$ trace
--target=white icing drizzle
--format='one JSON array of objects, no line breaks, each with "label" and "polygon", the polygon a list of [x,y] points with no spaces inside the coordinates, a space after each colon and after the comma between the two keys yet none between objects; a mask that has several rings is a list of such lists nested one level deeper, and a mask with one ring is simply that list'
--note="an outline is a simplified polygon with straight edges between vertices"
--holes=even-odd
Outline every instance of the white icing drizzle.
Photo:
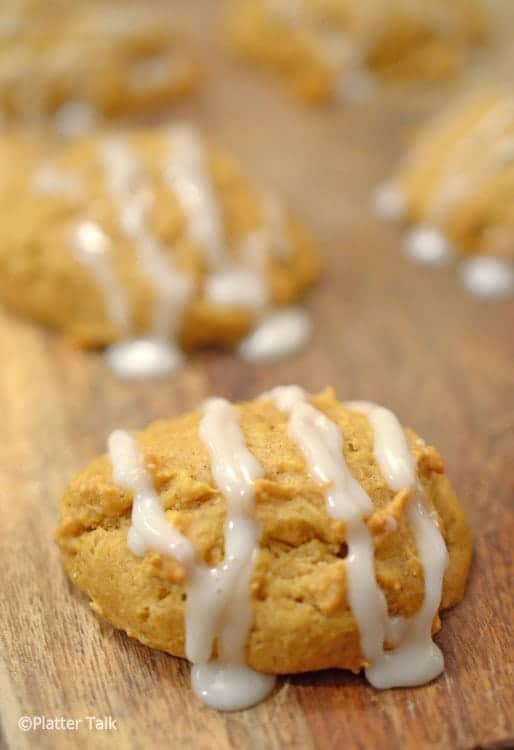
[{"label": "white icing drizzle", "polygon": [[74,200],[80,199],[84,193],[84,188],[81,178],[78,174],[63,172],[50,162],[42,164],[32,175],[32,185],[34,190],[44,195],[53,195],[69,197]]},{"label": "white icing drizzle", "polygon": [[206,164],[206,156],[200,139],[193,128],[185,126],[174,126],[170,132],[170,155],[165,172],[167,182],[173,190],[187,219],[189,236],[205,254],[205,260],[210,270],[220,270],[227,262],[224,226]]},{"label": "white icing drizzle", "polygon": [[[385,598],[375,579],[373,540],[363,519],[374,509],[371,500],[351,474],[344,459],[343,436],[339,427],[308,402],[305,392],[297,386],[278,387],[261,398],[273,400],[278,409],[290,414],[287,430],[305,455],[310,474],[326,487],[327,512],[333,517],[345,520],[347,528],[348,555],[346,561],[349,603],[359,626],[362,652],[371,665],[366,669],[366,677],[375,687],[382,688],[423,684],[439,675],[444,665],[442,654],[431,639],[431,627],[440,605],[444,572],[448,562],[448,554],[436,521],[427,510],[403,430],[395,416],[389,410],[364,402],[350,402],[346,407],[365,414],[371,422],[375,436],[375,458],[389,486],[395,491],[410,489],[412,493],[408,513],[408,519],[415,538],[425,577],[425,594],[421,609],[410,619],[389,617]],[[394,650],[384,651],[384,639],[396,644]],[[392,518],[388,523],[394,529],[397,522]]]},{"label": "white icing drizzle", "polygon": [[276,388],[263,397],[273,400],[278,409],[290,413],[287,432],[304,454],[310,475],[325,488],[326,510],[332,518],[345,521],[348,550],[345,565],[348,584],[348,601],[359,628],[362,653],[371,664],[382,658],[387,608],[385,598],[376,581],[374,563],[374,543],[364,520],[373,510],[373,505],[369,497],[352,475],[344,459],[343,446],[343,436],[340,428],[323,413],[310,404],[304,391],[296,386]]},{"label": "white icing drizzle", "polygon": [[476,255],[461,262],[459,270],[460,281],[468,292],[483,299],[505,299],[514,296],[514,268],[509,260],[486,255]]},{"label": "white icing drizzle", "polygon": [[[133,493],[132,521],[126,542],[134,554],[142,557],[149,549],[174,558],[187,569],[187,597],[185,613],[186,655],[192,663],[192,685],[196,694],[205,704],[221,710],[237,710],[249,707],[267,696],[274,687],[275,677],[253,671],[245,662],[245,647],[254,616],[250,596],[250,579],[257,550],[260,528],[253,515],[254,480],[264,475],[262,467],[247,449],[239,421],[237,408],[223,399],[210,399],[205,403],[199,433],[211,457],[213,478],[228,503],[225,529],[224,560],[213,569],[196,560],[193,544],[175,529],[166,517],[135,439],[124,431],[116,431],[109,437],[109,452],[113,469],[113,480],[121,487]],[[217,659],[210,661],[215,641],[217,645]]]},{"label": "white icing drizzle", "polygon": [[[253,455],[248,451],[240,425],[237,408],[224,399],[214,398],[205,403],[199,434],[211,457],[213,478],[227,502],[227,516],[225,524],[225,553],[223,562],[203,576],[188,596],[188,612],[194,612],[194,617],[188,618],[187,655],[195,664],[192,671],[194,690],[202,700],[213,707],[228,710],[245,708],[259,701],[270,692],[274,684],[274,677],[255,672],[245,665],[245,646],[252,621],[252,605],[250,597],[250,581],[261,528],[254,518],[254,481],[264,475],[264,471]],[[218,660],[208,663],[215,636],[217,639]]]},{"label": "white icing drizzle", "polygon": [[372,198],[374,209],[378,216],[384,219],[394,221],[403,219],[406,213],[407,205],[407,200],[405,194],[399,186],[393,182],[385,182],[376,189]]},{"label": "white icing drizzle", "polygon": [[291,354],[303,348],[311,334],[311,324],[306,312],[295,308],[269,312],[270,290],[266,277],[266,261],[270,251],[286,259],[292,250],[281,207],[274,196],[267,194],[262,197],[263,227],[248,234],[244,240],[239,263],[233,263],[227,251],[223,220],[207,168],[205,154],[200,140],[194,129],[183,126],[171,128],[171,152],[166,171],[166,179],[173,190],[187,218],[189,236],[205,252],[205,260],[210,271],[205,282],[205,293],[208,301],[221,306],[233,306],[255,310],[259,315],[258,325],[240,345],[237,353],[247,361],[271,361]]},{"label": "white icing drizzle", "polygon": [[193,545],[169,523],[161,504],[160,499],[153,485],[151,476],[144,465],[144,460],[135,439],[125,431],[117,430],[110,435],[108,442],[109,455],[113,469],[113,481],[127,491],[133,493],[132,518],[127,538],[127,543],[132,552],[138,556],[142,556],[150,550],[172,557],[189,569],[193,565],[195,557]]},{"label": "white icing drizzle", "polygon": [[241,243],[239,250],[240,261],[230,265],[223,270],[212,273],[206,278],[205,287],[206,298],[211,302],[223,306],[235,306],[255,310],[262,317],[268,312],[271,301],[271,292],[267,277],[267,263],[271,255],[283,261],[290,260],[292,249],[282,205],[275,195],[265,192],[261,199],[262,227],[246,234]]},{"label": "white icing drizzle", "polygon": [[119,342],[107,354],[107,358],[115,373],[124,378],[159,377],[174,371],[183,363],[183,357],[176,342],[179,326],[186,306],[192,296],[192,284],[188,276],[175,267],[171,258],[151,232],[149,225],[149,215],[153,205],[154,196],[143,166],[124,139],[112,137],[102,142],[101,155],[106,174],[108,190],[119,211],[119,225],[124,234],[133,242],[138,261],[141,269],[152,285],[155,292],[155,299],[149,334],[147,338]]},{"label": "white icing drizzle", "polygon": [[409,450],[404,431],[394,414],[385,408],[366,402],[350,402],[345,406],[366,415],[374,431],[374,454],[380,469],[389,486],[395,491],[409,489],[412,494],[408,509],[408,520],[417,545],[419,558],[424,570],[425,593],[423,603],[419,611],[403,623],[402,641],[392,650],[384,652],[381,660],[366,669],[366,676],[373,686],[381,688],[424,684],[438,676],[444,670],[444,661],[442,653],[432,640],[431,634],[432,624],[440,606],[444,573],[448,564],[448,553],[436,519],[426,507],[421,486],[417,479],[414,460]]},{"label": "white icing drizzle", "polygon": [[207,300],[213,304],[220,306],[247,308],[251,310],[262,310],[267,306],[269,299],[269,287],[260,274],[243,266],[235,266],[226,270],[209,275],[205,282],[205,295]]},{"label": "white icing drizzle", "polygon": [[450,261],[454,254],[453,249],[444,234],[435,227],[420,225],[407,231],[404,235],[403,241],[405,253],[411,260],[418,264],[430,266],[440,266],[444,265]]},{"label": "white icing drizzle", "polygon": [[298,307],[289,307],[272,311],[261,319],[257,325],[239,345],[237,350],[240,357],[247,362],[272,362],[285,356],[290,356],[299,352],[307,345],[312,333],[312,323],[310,317],[306,311]]},{"label": "white icing drizzle", "polygon": [[152,337],[159,339],[175,338],[185,308],[191,298],[192,284],[188,276],[177,268],[168,254],[153,234],[149,226],[149,215],[154,203],[154,197],[150,184],[142,175],[143,168],[136,156],[126,143],[118,139],[110,139],[103,144],[103,156],[112,196],[119,206],[120,216],[120,226],[127,236],[134,241],[137,257],[142,270],[154,287],[156,296],[150,333]]},{"label": "white icing drizzle", "polygon": [[110,240],[97,223],[89,220],[83,220],[73,225],[70,236],[71,250],[76,259],[90,271],[103,295],[104,302],[108,315],[114,326],[126,334],[130,328],[131,312],[125,294],[112,267],[111,261]]},{"label": "white icing drizzle", "polygon": [[98,113],[91,104],[85,101],[76,100],[68,102],[60,107],[54,115],[54,120],[57,131],[64,137],[73,138],[83,135],[91,131],[99,119]]}]

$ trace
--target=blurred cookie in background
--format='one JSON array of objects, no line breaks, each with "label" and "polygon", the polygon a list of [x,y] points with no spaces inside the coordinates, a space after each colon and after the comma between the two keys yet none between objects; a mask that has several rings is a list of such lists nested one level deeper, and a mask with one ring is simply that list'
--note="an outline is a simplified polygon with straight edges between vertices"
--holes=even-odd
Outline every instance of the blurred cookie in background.
[{"label": "blurred cookie in background", "polygon": [[0,118],[7,125],[40,123],[52,118],[58,132],[64,135],[75,135],[86,132],[101,119],[133,114],[144,114],[163,110],[192,91],[198,83],[199,68],[191,48],[176,27],[171,8],[159,0],[142,3],[132,0],[123,3],[106,0],[95,0],[91,2],[58,0],[47,3],[40,0],[15,0],[0,9]]},{"label": "blurred cookie in background", "polygon": [[392,180],[379,187],[374,196],[375,209],[386,219],[401,221],[405,225],[404,244],[406,254],[415,262],[431,265],[441,265],[453,257],[466,258],[459,268],[461,280],[469,291],[481,297],[504,297],[514,294],[514,91],[483,91],[459,100],[420,132]]},{"label": "blurred cookie in background", "polygon": [[125,378],[167,374],[183,364],[182,351],[207,346],[236,348],[241,357],[255,362],[292,354],[308,341],[312,325],[306,311],[293,305],[319,275],[319,257],[309,233],[286,211],[275,194],[255,188],[231,158],[207,144],[197,131],[186,124],[169,128],[152,128],[124,134],[100,133],[71,141],[51,150],[47,141],[18,136],[0,138],[0,160],[8,165],[0,178],[1,241],[0,246],[0,301],[16,313],[61,331],[81,347],[109,347],[106,358],[114,371]]},{"label": "blurred cookie in background", "polygon": [[237,0],[231,4],[228,19],[228,33],[231,46],[240,57],[276,73],[293,93],[305,101],[316,103],[338,100],[349,101],[366,98],[380,81],[413,79],[440,80],[451,76],[461,68],[473,49],[484,41],[487,35],[487,16],[479,0],[347,0]]}]

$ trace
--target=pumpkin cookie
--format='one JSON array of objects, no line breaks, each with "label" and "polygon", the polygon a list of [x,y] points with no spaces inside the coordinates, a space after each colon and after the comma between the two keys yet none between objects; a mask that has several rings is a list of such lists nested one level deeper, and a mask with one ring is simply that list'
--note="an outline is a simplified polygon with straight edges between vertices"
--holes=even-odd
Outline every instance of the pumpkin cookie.
[{"label": "pumpkin cookie", "polygon": [[232,4],[228,24],[228,32],[232,46],[239,55],[278,74],[295,94],[305,101],[322,102],[336,98],[349,100],[365,97],[380,79],[445,79],[461,66],[473,47],[483,40],[486,30],[485,18],[479,0],[372,0],[238,0]]},{"label": "pumpkin cookie", "polygon": [[431,637],[441,626],[439,611],[458,602],[463,594],[471,558],[470,532],[462,508],[454,494],[437,451],[400,424],[389,410],[364,402],[338,403],[331,389],[311,397],[296,385],[278,388],[255,401],[233,405],[223,399],[209,399],[199,411],[171,420],[158,421],[137,435],[117,430],[109,438],[109,455],[100,457],[71,481],[62,498],[57,539],[68,576],[90,597],[94,611],[144,644],[192,661],[193,687],[203,701],[220,708],[244,708],[266,695],[272,687],[271,675],[336,667],[365,672],[370,682],[378,688],[423,684],[443,671],[443,657]]},{"label": "pumpkin cookie", "polygon": [[198,66],[190,50],[175,27],[172,15],[166,4],[157,0],[142,4],[133,0],[121,3],[110,0],[75,1],[55,0],[48,3],[18,0],[0,9],[0,113],[6,122],[34,122],[53,114],[59,132],[71,135],[87,130],[99,118],[161,110],[191,91],[198,79]]},{"label": "pumpkin cookie", "polygon": [[514,276],[512,266],[514,255],[514,96],[509,93],[482,93],[458,102],[421,132],[392,180],[379,188],[375,195],[376,210],[385,218],[402,221],[406,225],[405,246],[407,254],[418,263],[441,264],[451,256],[473,256],[459,268],[463,281],[470,290],[482,296],[502,296],[514,292]]},{"label": "pumpkin cookie", "polygon": [[0,301],[20,314],[57,329],[82,346],[99,347],[117,343],[107,354],[115,370],[128,376],[173,369],[180,360],[179,346],[187,350],[202,346],[237,346],[245,358],[273,358],[303,345],[311,328],[305,312],[297,308],[274,309],[295,302],[318,275],[319,261],[308,233],[285,211],[274,194],[255,190],[230,157],[207,145],[195,130],[185,125],[164,130],[151,130],[123,135],[97,135],[69,142],[52,152],[46,143],[11,137],[0,138],[0,157],[6,168],[0,180],[0,205],[3,218],[0,248]]}]

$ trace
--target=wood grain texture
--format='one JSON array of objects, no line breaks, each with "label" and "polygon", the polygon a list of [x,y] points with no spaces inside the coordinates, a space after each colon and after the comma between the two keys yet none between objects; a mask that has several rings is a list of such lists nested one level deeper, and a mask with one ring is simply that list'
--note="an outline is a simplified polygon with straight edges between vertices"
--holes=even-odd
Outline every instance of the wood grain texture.
[{"label": "wood grain texture", "polygon": [[[79,748],[218,750],[384,748],[412,750],[513,747],[511,562],[514,478],[513,341],[514,308],[511,304],[486,304],[470,298],[459,288],[453,268],[431,272],[409,265],[401,254],[398,232],[374,219],[369,210],[369,191],[392,170],[410,130],[451,96],[452,90],[404,95],[387,90],[369,103],[344,111],[308,111],[285,97],[264,77],[239,68],[223,58],[213,23],[218,4],[197,0],[196,4],[177,3],[177,10],[203,38],[203,53],[209,64],[209,82],[204,94],[179,114],[193,117],[220,143],[238,155],[257,180],[277,185],[318,234],[324,250],[327,273],[309,301],[316,325],[315,341],[302,356],[275,366],[249,367],[227,354],[199,353],[173,381],[128,386],[113,379],[99,356],[73,351],[67,342],[6,314],[0,314],[0,469],[2,600],[0,607],[0,668],[1,726],[4,746],[13,750]],[[446,656],[446,673],[431,685],[409,690],[375,691],[360,677],[333,671],[280,679],[275,694],[255,709],[228,715],[202,707],[190,690],[187,663],[147,649],[100,622],[62,575],[52,537],[59,494],[70,476],[105,447],[106,435],[115,427],[138,428],[158,417],[176,415],[197,405],[204,396],[214,393],[236,399],[251,397],[275,384],[297,382],[313,391],[333,384],[341,398],[366,398],[389,405],[407,425],[438,446],[446,460],[447,470],[468,511],[475,534],[475,559],[466,599],[446,616],[438,641]],[[20,732],[17,723],[21,715],[81,717],[110,715],[119,722],[117,731]]]}]

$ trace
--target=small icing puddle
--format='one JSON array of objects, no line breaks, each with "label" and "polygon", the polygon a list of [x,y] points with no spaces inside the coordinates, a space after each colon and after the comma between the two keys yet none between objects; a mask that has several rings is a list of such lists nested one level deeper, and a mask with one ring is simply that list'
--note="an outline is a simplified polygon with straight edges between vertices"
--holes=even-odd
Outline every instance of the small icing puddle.
[{"label": "small icing puddle", "polygon": [[462,262],[459,269],[459,275],[462,284],[469,293],[484,299],[504,299],[514,294],[514,269],[510,263],[499,258],[481,255],[470,258]]},{"label": "small icing puddle", "polygon": [[444,657],[438,646],[431,641],[426,640],[422,649],[417,639],[413,636],[411,642],[407,641],[390,651],[384,652],[382,659],[374,665],[367,667],[365,671],[367,680],[377,689],[388,689],[394,687],[419,686],[423,685],[440,675],[444,670]]},{"label": "small icing puddle", "polygon": [[388,220],[396,221],[400,220],[405,216],[407,205],[406,197],[403,191],[397,185],[392,182],[386,182],[379,186],[373,194],[372,201],[374,209],[377,215],[382,218]]},{"label": "small icing puddle", "polygon": [[453,255],[453,251],[449,242],[440,231],[433,227],[421,225],[405,233],[404,240],[404,249],[407,256],[416,263],[429,266],[440,266],[449,262]]},{"label": "small icing puddle", "polygon": [[292,355],[302,350],[310,339],[312,331],[312,322],[307,312],[300,308],[293,307],[275,311],[264,318],[261,322],[242,342],[238,348],[238,355],[247,362],[271,362],[283,357]]},{"label": "small icing puddle", "polygon": [[227,711],[234,711],[249,708],[263,700],[272,692],[275,682],[275,676],[257,672],[244,665],[221,665],[217,663],[194,664],[191,671],[191,679],[194,692],[203,703],[218,710]]},{"label": "small icing puddle", "polygon": [[153,339],[128,339],[110,346],[105,353],[106,359],[112,371],[119,377],[126,380],[130,380],[150,378],[160,378],[175,372],[183,363],[183,354],[176,348],[165,341]]},{"label": "small icing puddle", "polygon": [[86,134],[92,130],[98,120],[98,114],[94,108],[86,102],[77,100],[68,103],[62,106],[55,114],[54,119],[57,130],[63,136],[71,138]]},{"label": "small icing puddle", "polygon": [[378,86],[377,78],[367,70],[357,68],[345,75],[337,82],[336,89],[336,95],[338,99],[344,103],[350,104],[366,102],[376,93]]}]

